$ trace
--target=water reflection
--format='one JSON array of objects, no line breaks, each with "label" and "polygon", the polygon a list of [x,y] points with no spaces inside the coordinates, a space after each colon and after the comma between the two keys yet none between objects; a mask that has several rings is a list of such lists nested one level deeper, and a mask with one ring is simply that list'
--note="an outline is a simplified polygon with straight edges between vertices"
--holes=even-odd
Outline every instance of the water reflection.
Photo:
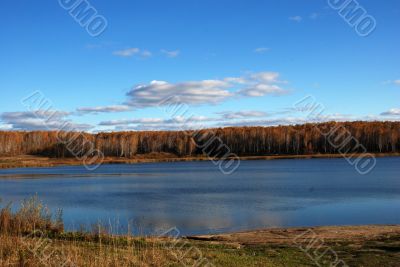
[{"label": "water reflection", "polygon": [[398,176],[400,169],[400,158],[381,158],[373,172],[365,176],[360,175],[342,159],[285,160],[269,161],[243,161],[239,169],[232,175],[223,175],[211,162],[138,164],[134,165],[105,165],[94,172],[88,172],[82,167],[68,167],[0,170],[0,195],[4,202],[12,201],[15,203],[36,193],[52,208],[62,207],[67,228],[71,230],[77,230],[81,224],[89,225],[101,221],[106,224],[114,224],[113,228],[127,229],[128,221],[139,233],[149,233],[157,229],[178,228],[183,235],[234,231],[270,227],[327,225],[376,224],[400,224],[400,180]]}]

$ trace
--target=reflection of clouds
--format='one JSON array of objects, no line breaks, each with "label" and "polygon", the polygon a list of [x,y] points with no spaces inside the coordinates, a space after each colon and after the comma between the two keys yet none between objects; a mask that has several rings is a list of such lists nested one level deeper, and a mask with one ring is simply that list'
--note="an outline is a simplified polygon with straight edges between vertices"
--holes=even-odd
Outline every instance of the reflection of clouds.
[{"label": "reflection of clouds", "polygon": [[142,226],[155,229],[168,229],[176,226],[183,234],[194,233],[208,233],[237,230],[247,230],[257,228],[275,227],[282,226],[282,214],[278,212],[255,212],[251,209],[245,207],[236,209],[231,206],[217,205],[204,205],[203,209],[189,211],[185,210],[181,211],[179,207],[172,211],[170,206],[161,203],[156,206],[152,206],[152,210],[161,211],[154,215],[154,212],[149,212],[138,219],[137,220]]},{"label": "reflection of clouds", "polygon": [[225,232],[241,230],[248,230],[256,228],[261,228],[278,227],[283,225],[282,222],[281,215],[277,213],[271,213],[267,214],[263,213],[257,215],[253,214],[250,216],[236,216],[238,215],[233,213],[229,215],[223,214],[212,216],[198,216],[200,217],[190,216],[185,218],[173,216],[172,214],[165,216],[155,216],[143,217],[137,220],[138,224],[144,227],[158,230],[158,231],[176,227],[184,234],[197,233],[210,233]]},{"label": "reflection of clouds", "polygon": [[[123,232],[127,227],[129,220],[132,231],[136,234],[153,234],[159,229],[168,229],[176,226],[183,235],[224,232],[281,226],[289,209],[298,208],[289,205],[306,205],[306,203],[285,197],[283,192],[269,183],[267,189],[260,184],[255,191],[254,186],[244,185],[233,181],[235,177],[230,177],[229,183],[225,180],[217,180],[210,174],[199,181],[198,174],[194,173],[183,175],[177,173],[164,175],[139,177],[131,176],[121,176],[97,178],[89,177],[73,179],[45,179],[37,181],[34,187],[46,195],[40,194],[45,197],[44,202],[51,203],[55,207],[63,207],[67,229],[77,230],[81,223],[90,226],[100,220],[106,226],[111,219],[113,228]],[[49,183],[54,184],[62,182],[63,187],[56,187],[50,192],[36,187]],[[116,228],[114,221],[118,216],[121,228]],[[59,195],[64,195],[61,203]],[[239,174],[236,179],[243,179]],[[208,169],[209,165],[203,164]]]},{"label": "reflection of clouds", "polygon": [[[122,230],[126,229],[129,221],[134,234],[153,234],[158,229],[178,228],[182,235],[228,232],[276,227],[319,225],[327,224],[399,222],[398,216],[392,212],[399,204],[399,196],[400,192],[398,174],[399,158],[379,159],[380,165],[371,176],[361,177],[342,159],[258,161],[243,161],[239,170],[230,176],[225,176],[218,171],[211,162],[122,165],[105,165],[95,174],[100,176],[65,178],[65,173],[82,174],[82,168],[72,167],[34,170],[1,170],[0,174],[33,173],[62,174],[60,178],[42,179],[0,179],[0,195],[3,199],[3,204],[14,201],[15,206],[19,205],[19,201],[37,192],[40,199],[52,209],[63,208],[67,230],[77,230],[82,223],[90,226],[100,220],[106,224],[110,222],[116,230],[116,217]],[[377,184],[377,177],[383,177],[384,183]],[[113,175],[118,170],[119,175]]]},{"label": "reflection of clouds", "polygon": [[154,216],[144,217],[138,220],[139,224],[147,227],[151,226],[151,228],[158,229],[167,229],[173,227],[177,227],[182,233],[199,232],[207,232],[220,229],[226,229],[230,228],[234,226],[234,222],[229,217],[223,216],[197,217],[192,216],[184,218],[180,217],[173,216],[173,214],[169,214],[166,216]]},{"label": "reflection of clouds", "polygon": [[283,222],[282,214],[279,214],[275,212],[271,212],[267,213],[262,213],[258,214],[255,216],[249,216],[246,221],[247,223],[247,227],[246,225],[247,230],[253,229],[255,225],[257,225],[259,229],[260,228],[280,227],[284,225]]},{"label": "reflection of clouds", "polygon": [[148,201],[149,206],[142,208],[138,211],[134,204],[127,212],[131,217],[144,227],[150,227],[156,229],[167,229],[172,227],[176,227],[184,233],[187,233],[192,230],[195,231],[208,231],[216,229],[232,227],[235,223],[232,219],[235,216],[227,214],[230,209],[218,204],[212,206],[208,203],[201,201],[197,201],[193,199],[189,199],[185,202],[178,197],[177,199],[173,200],[173,199],[157,201]]}]

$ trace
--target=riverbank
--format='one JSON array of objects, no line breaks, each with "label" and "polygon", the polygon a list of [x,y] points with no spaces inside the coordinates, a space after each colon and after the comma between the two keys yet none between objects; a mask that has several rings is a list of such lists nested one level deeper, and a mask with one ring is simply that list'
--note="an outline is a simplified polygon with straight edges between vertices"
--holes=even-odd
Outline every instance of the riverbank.
[{"label": "riverbank", "polygon": [[[65,232],[61,209],[53,214],[37,196],[22,201],[20,209],[12,210],[9,204],[0,209],[0,266],[149,266],[241,266],[283,266],[287,267],[310,266],[355,266],[374,267],[378,266],[397,267],[400,260],[400,225],[340,226],[298,228],[275,228],[260,230],[213,235],[208,235],[181,237],[178,228],[160,230],[149,236],[127,234],[122,235],[113,235],[113,225],[96,224],[76,232]],[[128,234],[136,231],[128,228]]]},{"label": "riverbank", "polygon": [[[77,166],[84,165],[84,161],[76,158],[52,158],[39,156],[25,155],[20,156],[6,156],[0,157],[0,169],[21,168],[44,167],[71,166]],[[210,158],[206,157],[176,157],[176,155],[165,153],[152,153],[145,155],[139,155],[134,158],[107,157],[101,162],[104,164],[127,164],[146,163],[169,162],[182,162],[205,161],[210,161]],[[240,157],[240,160],[268,160],[291,159],[338,158],[342,158],[344,155],[336,154],[315,154],[311,155],[279,155],[257,156],[248,156]],[[371,154],[377,157],[396,157],[400,156],[400,153],[381,153],[377,154]],[[366,154],[354,154],[353,157],[360,157]]]},{"label": "riverbank", "polygon": [[337,226],[331,227],[272,229],[218,235],[189,237],[185,238],[116,236],[92,234],[66,233],[53,237],[39,236],[16,236],[0,234],[0,266],[107,266],[195,266],[249,266],[319,266],[362,266],[366,267],[387,266],[397,266],[400,261],[400,226]]}]

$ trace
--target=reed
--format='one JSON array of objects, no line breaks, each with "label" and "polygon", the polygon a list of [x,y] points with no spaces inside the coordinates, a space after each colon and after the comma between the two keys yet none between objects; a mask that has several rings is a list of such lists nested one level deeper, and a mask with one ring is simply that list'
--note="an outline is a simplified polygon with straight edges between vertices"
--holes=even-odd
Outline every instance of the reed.
[{"label": "reed", "polygon": [[10,203],[1,208],[0,213],[0,234],[17,235],[25,235],[33,233],[36,231],[40,231],[50,236],[52,236],[64,232],[64,226],[62,218],[62,209],[59,210],[54,214],[49,210],[47,206],[42,203],[36,195],[32,197],[22,201],[19,209],[14,212],[12,210],[12,203]]}]

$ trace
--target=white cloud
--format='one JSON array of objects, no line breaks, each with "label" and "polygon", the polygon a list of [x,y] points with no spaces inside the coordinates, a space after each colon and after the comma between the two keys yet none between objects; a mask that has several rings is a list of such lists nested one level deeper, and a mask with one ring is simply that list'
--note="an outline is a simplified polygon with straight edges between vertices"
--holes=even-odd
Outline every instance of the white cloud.
[{"label": "white cloud", "polygon": [[310,19],[314,19],[314,20],[318,18],[320,15],[319,13],[313,13],[310,15]]},{"label": "white cloud", "polygon": [[303,123],[307,122],[307,120],[303,118],[289,117],[285,118],[276,118],[272,119],[256,120],[239,120],[228,122],[224,122],[219,125],[219,126],[224,127],[230,127],[251,126],[268,126],[287,125],[291,125]]},{"label": "white cloud", "polygon": [[5,112],[1,114],[0,118],[4,121],[10,120],[10,121],[14,120],[25,119],[35,119],[37,118],[49,120],[49,121],[62,119],[67,116],[71,114],[70,112],[66,112],[54,110],[35,110],[37,111],[27,112],[28,111],[22,112]]},{"label": "white cloud", "polygon": [[226,111],[224,112],[220,112],[214,113],[220,115],[217,117],[195,116],[193,114],[187,117],[181,116],[177,116],[173,118],[168,119],[158,118],[147,118],[127,119],[104,121],[100,122],[98,126],[123,126],[142,125],[140,126],[149,125],[153,126],[160,125],[158,126],[173,125],[175,126],[180,125],[192,125],[190,126],[196,125],[198,126],[204,123],[205,124],[212,122],[220,122],[241,119],[256,117],[265,117],[269,115],[265,112],[259,111],[240,111],[234,112]]},{"label": "white cloud", "polygon": [[229,77],[218,80],[209,80],[191,81],[175,83],[171,83],[163,81],[154,81],[149,84],[136,86],[127,93],[129,100],[124,104],[134,107],[145,108],[143,107],[158,106],[163,101],[169,98],[174,97],[182,103],[195,105],[206,104],[215,104],[226,100],[234,96],[246,96],[257,97],[272,94],[278,95],[287,92],[278,84],[287,82],[279,80],[279,74],[274,72],[261,72],[242,77]]},{"label": "white cloud", "polygon": [[158,106],[163,100],[173,96],[178,97],[180,102],[188,104],[206,104],[204,103],[214,104],[222,101],[234,95],[226,89],[230,88],[230,83],[222,80],[205,80],[201,81],[195,81],[183,82],[174,84],[162,81],[153,81],[147,85],[140,85],[135,87],[127,94],[130,98],[126,104],[136,107]]},{"label": "white cloud", "polygon": [[273,83],[282,82],[278,80],[279,76],[279,73],[273,72],[260,72],[251,75],[251,78],[257,81],[264,83]]},{"label": "white cloud", "polygon": [[[193,115],[188,117],[178,116],[174,118],[143,118],[107,121],[101,122],[99,126],[108,127],[114,127],[106,129],[110,131],[131,130],[148,130],[152,131],[163,130],[179,130],[202,129],[225,127],[248,126],[261,126],[294,125],[308,123],[317,123],[333,121],[339,122],[352,121],[375,121],[382,120],[382,117],[372,115],[364,116],[355,116],[348,114],[330,114],[311,117],[307,115],[279,116],[273,113],[266,113],[262,111],[237,111],[233,112],[225,111],[214,113],[220,115],[216,117],[194,116]],[[397,111],[400,116],[400,109]],[[398,120],[391,119],[393,122]]]},{"label": "white cloud", "polygon": [[293,17],[289,17],[289,20],[297,22],[301,22],[303,18],[300,16],[291,16]]},{"label": "white cloud", "polygon": [[48,111],[38,110],[31,112],[5,112],[0,115],[0,119],[7,125],[9,130],[60,130],[85,131],[93,128],[91,125],[74,123],[65,118],[72,113],[67,112],[57,111]]},{"label": "white cloud", "polygon": [[105,126],[113,126],[120,125],[139,124],[151,124],[164,123],[165,121],[164,119],[156,118],[143,118],[139,119],[131,119],[115,120],[99,122],[101,123],[98,125]]},{"label": "white cloud", "polygon": [[12,130],[12,125],[8,124],[0,124],[0,131],[3,131]]},{"label": "white cloud", "polygon": [[155,124],[153,125],[148,124],[144,125],[131,125],[133,126],[127,125],[117,126],[113,129],[108,129],[108,131],[177,131],[186,130],[184,127],[183,129],[181,125],[169,125]]},{"label": "white cloud", "polygon": [[260,47],[258,48],[257,48],[253,51],[256,53],[262,54],[269,51],[270,49],[271,48],[264,47]]},{"label": "white cloud", "polygon": [[245,84],[247,82],[245,78],[241,77],[226,77],[228,78],[224,78],[224,81],[229,83],[238,84]]},{"label": "white cloud", "polygon": [[142,50],[138,48],[126,48],[128,49],[118,50],[113,52],[113,55],[123,57],[130,57],[137,56],[148,57],[152,56],[152,53],[150,51],[146,50]]},{"label": "white cloud", "polygon": [[106,113],[110,113],[123,112],[131,110],[131,107],[123,105],[116,105],[112,106],[104,106],[92,107],[88,107],[78,108],[77,111],[80,114],[93,114]]},{"label": "white cloud", "polygon": [[177,116],[177,117],[169,119],[155,118],[146,118],[132,119],[116,120],[106,121],[100,122],[99,126],[115,126],[113,130],[176,130],[182,130],[191,129],[204,128],[206,123],[219,120],[216,118],[209,118],[202,116],[193,116],[186,118],[181,116]]},{"label": "white cloud", "polygon": [[383,84],[386,85],[395,85],[400,86],[400,80],[386,80],[388,81],[384,81]]},{"label": "white cloud", "polygon": [[216,120],[214,118],[210,118],[203,116],[191,116],[187,118],[186,118],[182,116],[178,116],[176,117],[171,119],[153,118],[144,118],[138,119],[124,120],[120,120],[105,122],[100,123],[100,125],[117,125],[138,124],[170,124],[179,123],[177,124],[184,123],[201,122],[208,121],[212,121]]},{"label": "white cloud", "polygon": [[[231,116],[215,118],[200,117],[188,118],[160,119],[155,118],[147,119],[141,119],[125,120],[102,122],[99,126],[115,126],[114,129],[107,129],[110,131],[133,130],[137,131],[142,130],[156,131],[159,130],[185,130],[204,129],[224,127],[256,126],[267,127],[267,126],[290,125],[294,125],[308,123],[317,123],[333,121],[339,122],[364,120],[365,121],[374,121],[378,120],[376,116],[354,117],[356,116],[337,114],[332,114],[324,116],[312,117],[303,116],[287,117],[281,117],[266,119],[250,119],[245,117],[243,112],[242,116]],[[237,112],[239,115],[241,112]]]},{"label": "white cloud", "polygon": [[381,113],[382,116],[400,116],[400,108],[394,108],[392,109],[391,109],[388,111]]},{"label": "white cloud", "polygon": [[150,51],[146,50],[145,50],[141,52],[141,56],[146,57],[151,57],[152,55],[152,53]]},{"label": "white cloud", "polygon": [[273,72],[261,72],[257,73],[251,75],[247,87],[240,90],[239,94],[251,97],[259,97],[267,95],[280,95],[288,92],[282,88],[277,84],[284,83],[288,83],[285,81],[279,81],[279,73]]},{"label": "white cloud", "polygon": [[244,89],[240,91],[241,94],[246,96],[253,97],[261,97],[267,95],[273,94],[278,95],[282,94],[285,92],[280,87],[276,85],[264,84],[255,84],[255,85]]},{"label": "white cloud", "polygon": [[168,57],[173,58],[177,57],[180,53],[180,50],[176,50],[170,51],[163,49],[160,51]]},{"label": "white cloud", "polygon": [[127,49],[115,51],[114,50],[113,55],[124,57],[130,57],[135,55],[139,53],[140,51],[140,49],[138,48],[129,48]]},{"label": "white cloud", "polygon": [[268,114],[264,112],[260,111],[245,111],[231,112],[228,111],[224,112],[218,112],[217,114],[221,115],[222,119],[229,120],[235,119],[239,119],[255,117],[264,117],[268,116]]},{"label": "white cloud", "polygon": [[268,126],[289,125],[293,125],[309,123],[320,123],[334,121],[338,122],[355,121],[360,121],[358,120],[367,121],[376,121],[378,117],[374,116],[370,116],[358,117],[349,115],[337,114],[331,114],[327,115],[314,117],[307,117],[309,116],[301,117],[283,117],[267,119],[255,120],[252,119],[248,120],[248,119],[228,121],[221,122],[218,126],[222,127],[231,126],[233,127],[238,126]]}]

